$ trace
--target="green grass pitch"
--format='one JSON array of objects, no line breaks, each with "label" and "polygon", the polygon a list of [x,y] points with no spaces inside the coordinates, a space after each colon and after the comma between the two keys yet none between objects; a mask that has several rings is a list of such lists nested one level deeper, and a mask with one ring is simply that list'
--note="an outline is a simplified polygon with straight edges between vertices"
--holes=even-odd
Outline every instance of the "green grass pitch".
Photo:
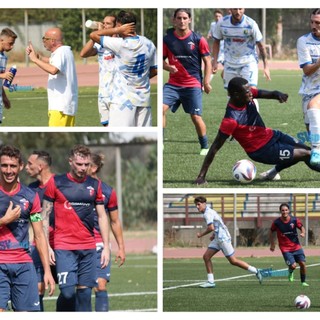
[{"label": "green grass pitch", "polygon": [[[120,268],[112,261],[113,264],[111,268],[111,280],[108,285],[109,303],[110,311],[126,311],[130,310],[135,311],[157,311],[157,257],[154,255],[130,255],[127,255],[125,264]],[[57,284],[56,289],[53,297],[48,297],[47,293],[44,299],[44,307],[45,311],[53,312],[56,308],[56,300],[59,294],[59,289]],[[94,296],[92,296],[92,305],[94,309]]]},{"label": "green grass pitch", "polygon": [[[300,269],[296,269],[294,273],[295,278],[295,282],[289,282],[286,277],[277,277],[265,278],[261,286],[256,277],[248,272],[237,267],[231,266],[225,257],[213,258],[213,265],[215,276],[216,287],[204,289],[199,287],[199,284],[206,281],[206,270],[201,256],[197,259],[164,259],[163,268],[163,312],[179,311],[192,312],[207,312],[211,311],[224,312],[240,312],[244,311],[251,312],[320,312],[320,297],[319,286],[320,282],[319,273],[319,257],[307,257],[307,283],[311,286],[307,287],[302,287],[300,281]],[[277,257],[251,258],[243,258],[244,261],[258,268],[268,268],[272,266],[274,271],[287,268],[281,255]],[[301,294],[307,295],[311,301],[311,307],[306,310],[299,310],[294,307],[294,299]]]},{"label": "green grass pitch", "polygon": [[[12,126],[21,127],[39,127],[48,127],[48,106],[46,89],[41,88],[30,91],[22,91],[10,92],[6,91],[8,97],[11,103],[11,110],[4,109],[4,118],[2,126],[14,127]],[[98,87],[79,87],[78,110],[76,117],[76,127],[101,127],[97,103],[97,99]],[[153,127],[157,125],[157,112],[156,108],[157,104],[157,87],[154,83],[151,87],[152,123]]]},{"label": "green grass pitch", "polygon": [[[163,166],[163,184],[165,188],[196,187],[193,183],[200,170],[204,157],[199,155],[200,148],[195,130],[189,115],[185,114],[181,107],[175,114],[167,111],[167,127],[164,133]],[[251,184],[241,184],[232,178],[231,170],[235,162],[241,159],[248,159],[247,155],[236,141],[227,142],[217,154],[208,172],[207,177],[208,184],[198,188],[255,188],[272,187],[276,188],[297,187],[319,187],[320,174],[311,170],[302,162],[281,172],[281,181],[266,182],[256,178]],[[259,100],[261,114],[266,126],[283,131],[303,141],[307,135],[302,115],[301,98],[298,93],[301,82],[301,71],[271,70],[272,81],[267,82],[260,72],[259,89],[278,90],[289,94],[288,103],[281,104],[275,100]],[[212,80],[213,91],[209,95],[203,94],[203,100],[204,108],[203,117],[207,127],[207,133],[210,146],[216,136],[220,123],[224,115],[228,96],[223,88],[222,80],[219,73]],[[260,173],[273,166],[256,163],[258,177]],[[168,75],[164,72],[164,82]]]}]

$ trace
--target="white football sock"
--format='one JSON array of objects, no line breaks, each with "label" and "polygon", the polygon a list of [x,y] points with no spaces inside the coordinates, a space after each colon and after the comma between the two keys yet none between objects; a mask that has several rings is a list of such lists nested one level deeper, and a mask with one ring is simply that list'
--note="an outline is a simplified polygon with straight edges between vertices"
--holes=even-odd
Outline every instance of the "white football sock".
[{"label": "white football sock", "polygon": [[311,108],[307,110],[307,114],[309,119],[309,127],[311,144],[313,148],[319,148],[320,146],[320,109],[316,108]]},{"label": "white football sock", "polygon": [[255,267],[251,266],[249,266],[248,269],[249,272],[256,274],[258,271]]},{"label": "white football sock", "polygon": [[212,273],[207,275],[208,279],[208,283],[209,282],[213,283],[214,281],[214,276]]}]

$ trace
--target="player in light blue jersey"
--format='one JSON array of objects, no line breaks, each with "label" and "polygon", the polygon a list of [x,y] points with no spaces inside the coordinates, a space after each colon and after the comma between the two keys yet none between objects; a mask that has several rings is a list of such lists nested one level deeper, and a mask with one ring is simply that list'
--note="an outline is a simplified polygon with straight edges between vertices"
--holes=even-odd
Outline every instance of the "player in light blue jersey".
[{"label": "player in light blue jersey", "polygon": [[[217,24],[213,34],[214,41],[213,44],[213,61],[212,65],[214,73],[217,69],[220,41],[224,39],[224,88],[226,89],[230,80],[235,77],[239,76],[246,79],[251,87],[257,87],[258,83],[258,57],[256,47],[258,47],[264,66],[264,74],[267,80],[271,80],[267,59],[265,47],[262,41],[263,39],[262,35],[256,22],[251,18],[244,14],[245,10],[244,8],[239,8],[235,9],[230,9],[231,14],[224,17]],[[257,101],[255,102],[258,108]]]},{"label": "player in light blue jersey", "polygon": [[[99,82],[98,103],[98,107],[100,118],[100,123],[104,126],[108,126],[109,120],[109,115],[110,95],[111,87],[116,69],[114,61],[114,54],[109,50],[103,47],[99,44],[90,39],[82,49],[80,53],[81,57],[85,58],[98,55],[99,69]],[[99,29],[105,29],[114,28],[116,25],[116,16],[112,15],[109,15],[104,18],[102,23],[99,23]]]},{"label": "player in light blue jersey", "polygon": [[[150,78],[157,76],[157,58],[155,45],[150,40],[143,36],[137,35],[135,31],[136,18],[131,12],[121,11],[117,17],[117,28],[106,30],[100,30],[92,32],[90,36],[93,41],[97,42],[114,53],[115,57],[116,72],[114,78],[111,94],[110,114],[109,125],[112,127],[127,127],[131,126],[140,127],[147,127],[152,125],[151,116],[150,85]],[[117,32],[120,37],[115,39],[109,36]],[[125,29],[126,25],[132,28]]]},{"label": "player in light blue jersey", "polygon": [[300,37],[297,42],[297,49],[299,64],[303,71],[302,82],[299,92],[302,97],[302,105],[304,116],[304,121],[310,136],[310,141],[312,145],[310,164],[316,165],[320,163],[320,9],[314,9],[311,14],[310,19],[311,32]]},{"label": "player in light blue jersey", "polygon": [[193,200],[199,212],[203,214],[204,219],[206,222],[207,227],[205,231],[201,233],[197,233],[197,237],[200,238],[208,234],[213,233],[210,237],[211,241],[206,251],[203,256],[204,261],[207,273],[207,281],[199,287],[206,288],[214,288],[215,286],[212,262],[211,260],[213,256],[221,250],[230,263],[233,265],[249,271],[251,273],[255,274],[261,285],[262,281],[262,276],[259,270],[253,266],[251,266],[245,262],[236,258],[234,249],[231,242],[231,237],[227,228],[222,219],[216,211],[212,209],[207,206],[207,199],[202,196],[198,196]]}]

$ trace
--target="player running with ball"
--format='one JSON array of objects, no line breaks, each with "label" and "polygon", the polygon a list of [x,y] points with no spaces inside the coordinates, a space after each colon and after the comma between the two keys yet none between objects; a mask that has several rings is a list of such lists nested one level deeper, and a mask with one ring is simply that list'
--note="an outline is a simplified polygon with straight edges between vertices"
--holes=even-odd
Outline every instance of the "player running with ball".
[{"label": "player running with ball", "polygon": [[234,249],[231,242],[231,237],[227,228],[222,219],[217,212],[207,206],[207,200],[204,196],[199,196],[194,199],[194,202],[199,212],[203,214],[204,220],[206,221],[207,227],[205,231],[201,233],[197,233],[197,237],[200,238],[210,233],[213,233],[210,237],[211,241],[203,257],[207,272],[208,281],[199,287],[206,288],[215,288],[213,269],[211,258],[217,253],[221,250],[230,263],[233,265],[249,271],[251,273],[256,274],[256,275],[261,285],[262,281],[262,276],[259,270],[254,267],[249,265],[245,262],[236,258]]}]

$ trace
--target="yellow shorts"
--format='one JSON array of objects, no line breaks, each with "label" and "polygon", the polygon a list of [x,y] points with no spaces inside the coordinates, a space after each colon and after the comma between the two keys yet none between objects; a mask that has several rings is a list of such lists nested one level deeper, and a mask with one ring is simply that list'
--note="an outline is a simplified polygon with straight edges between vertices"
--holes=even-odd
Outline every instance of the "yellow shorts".
[{"label": "yellow shorts", "polygon": [[65,127],[73,127],[75,124],[75,116],[66,115],[61,112],[62,111],[51,110],[48,112],[49,120],[49,127],[58,127],[56,126]]}]

